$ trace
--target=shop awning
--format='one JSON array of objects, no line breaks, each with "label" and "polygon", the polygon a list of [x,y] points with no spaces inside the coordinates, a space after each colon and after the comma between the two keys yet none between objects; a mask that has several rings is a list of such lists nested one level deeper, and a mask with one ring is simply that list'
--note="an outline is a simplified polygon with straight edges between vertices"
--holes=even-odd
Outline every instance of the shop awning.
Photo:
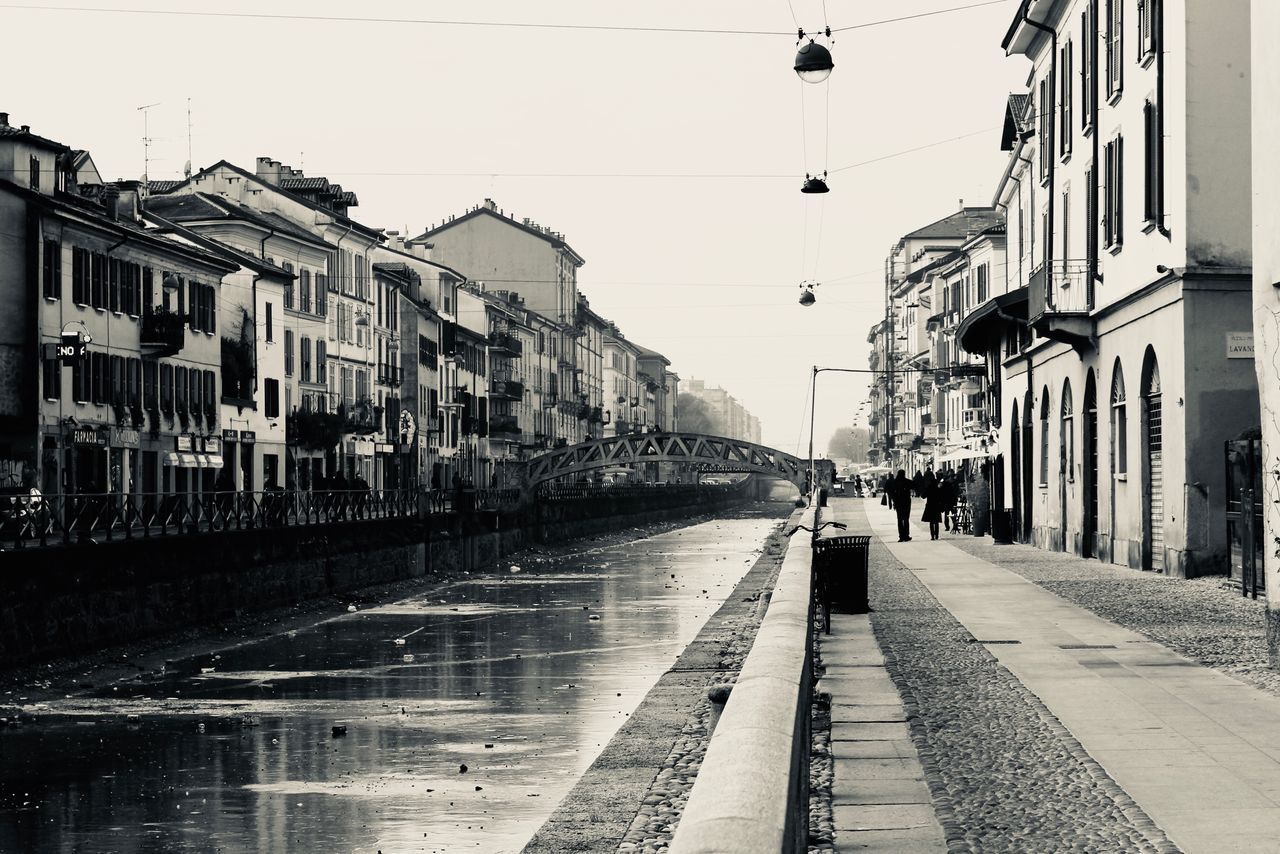
[{"label": "shop awning", "polygon": [[177,454],[178,458],[178,466],[186,468],[194,468],[199,466],[197,455],[193,453],[180,453]]},{"label": "shop awning", "polygon": [[204,467],[209,468],[215,468],[220,469],[224,467],[224,461],[222,456],[218,454],[209,454],[204,456]]},{"label": "shop awning", "polygon": [[1002,336],[1008,322],[1006,318],[1011,317],[1017,320],[1025,320],[1027,312],[1028,290],[1025,286],[994,297],[979,305],[962,320],[956,329],[955,338],[968,353],[984,354],[993,341]]},{"label": "shop awning", "polygon": [[163,457],[162,464],[166,466],[176,467],[181,465],[178,452],[166,452]]}]

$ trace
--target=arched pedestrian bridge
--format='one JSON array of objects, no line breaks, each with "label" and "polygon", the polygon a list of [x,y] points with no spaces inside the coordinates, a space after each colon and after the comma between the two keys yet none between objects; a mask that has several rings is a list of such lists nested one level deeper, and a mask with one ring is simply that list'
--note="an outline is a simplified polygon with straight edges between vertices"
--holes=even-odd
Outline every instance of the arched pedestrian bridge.
[{"label": "arched pedestrian bridge", "polygon": [[736,472],[762,474],[789,481],[803,492],[807,482],[807,463],[796,457],[768,447],[735,439],[701,434],[674,432],[667,433],[629,434],[592,440],[546,453],[528,460],[525,477],[526,483],[531,487],[559,478],[574,476],[594,470],[630,464],[653,463],[689,463],[719,472]]}]

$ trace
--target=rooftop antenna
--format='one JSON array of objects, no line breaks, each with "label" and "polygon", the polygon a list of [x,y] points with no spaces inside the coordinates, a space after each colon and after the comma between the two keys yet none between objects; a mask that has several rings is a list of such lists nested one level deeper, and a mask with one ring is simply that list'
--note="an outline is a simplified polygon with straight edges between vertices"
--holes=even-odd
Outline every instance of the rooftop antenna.
[{"label": "rooftop antenna", "polygon": [[136,111],[142,111],[144,116],[144,133],[143,140],[144,146],[144,171],[142,177],[142,197],[145,198],[149,195],[149,145],[151,140],[149,136],[149,109],[162,103],[160,102],[150,104],[136,107]]},{"label": "rooftop antenna", "polygon": [[190,96],[187,99],[187,119],[188,157],[184,166],[184,178],[189,179],[192,172],[192,144],[191,101]]}]

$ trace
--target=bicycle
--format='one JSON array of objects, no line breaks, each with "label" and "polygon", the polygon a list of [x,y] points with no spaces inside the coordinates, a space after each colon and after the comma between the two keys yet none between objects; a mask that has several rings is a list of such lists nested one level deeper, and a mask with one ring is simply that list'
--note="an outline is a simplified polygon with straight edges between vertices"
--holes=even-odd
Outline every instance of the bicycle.
[{"label": "bicycle", "polygon": [[[830,634],[830,608],[831,598],[828,592],[825,573],[818,572],[817,561],[811,560],[811,581],[813,612],[815,616],[820,613],[822,621],[822,629],[824,634]],[[812,535],[811,543],[816,543],[820,532],[829,526],[842,530],[848,529],[846,524],[834,521],[829,521],[821,524],[816,529],[801,525],[796,526],[787,534],[788,538],[800,530],[810,531]]]}]

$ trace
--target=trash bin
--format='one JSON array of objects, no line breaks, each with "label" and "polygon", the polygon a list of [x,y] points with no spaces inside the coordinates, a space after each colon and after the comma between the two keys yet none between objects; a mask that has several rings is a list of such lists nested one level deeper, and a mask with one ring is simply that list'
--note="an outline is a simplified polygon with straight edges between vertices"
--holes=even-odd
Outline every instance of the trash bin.
[{"label": "trash bin", "polygon": [[991,533],[995,544],[1013,544],[1012,519],[1012,512],[1007,509],[994,509],[990,511],[991,527]]},{"label": "trash bin", "polygon": [[820,539],[815,543],[813,558],[819,583],[826,589],[832,609],[845,613],[860,614],[868,612],[868,563],[870,536],[851,535]]},{"label": "trash bin", "polygon": [[824,488],[819,488],[819,506],[824,507],[828,506],[828,490]]}]

